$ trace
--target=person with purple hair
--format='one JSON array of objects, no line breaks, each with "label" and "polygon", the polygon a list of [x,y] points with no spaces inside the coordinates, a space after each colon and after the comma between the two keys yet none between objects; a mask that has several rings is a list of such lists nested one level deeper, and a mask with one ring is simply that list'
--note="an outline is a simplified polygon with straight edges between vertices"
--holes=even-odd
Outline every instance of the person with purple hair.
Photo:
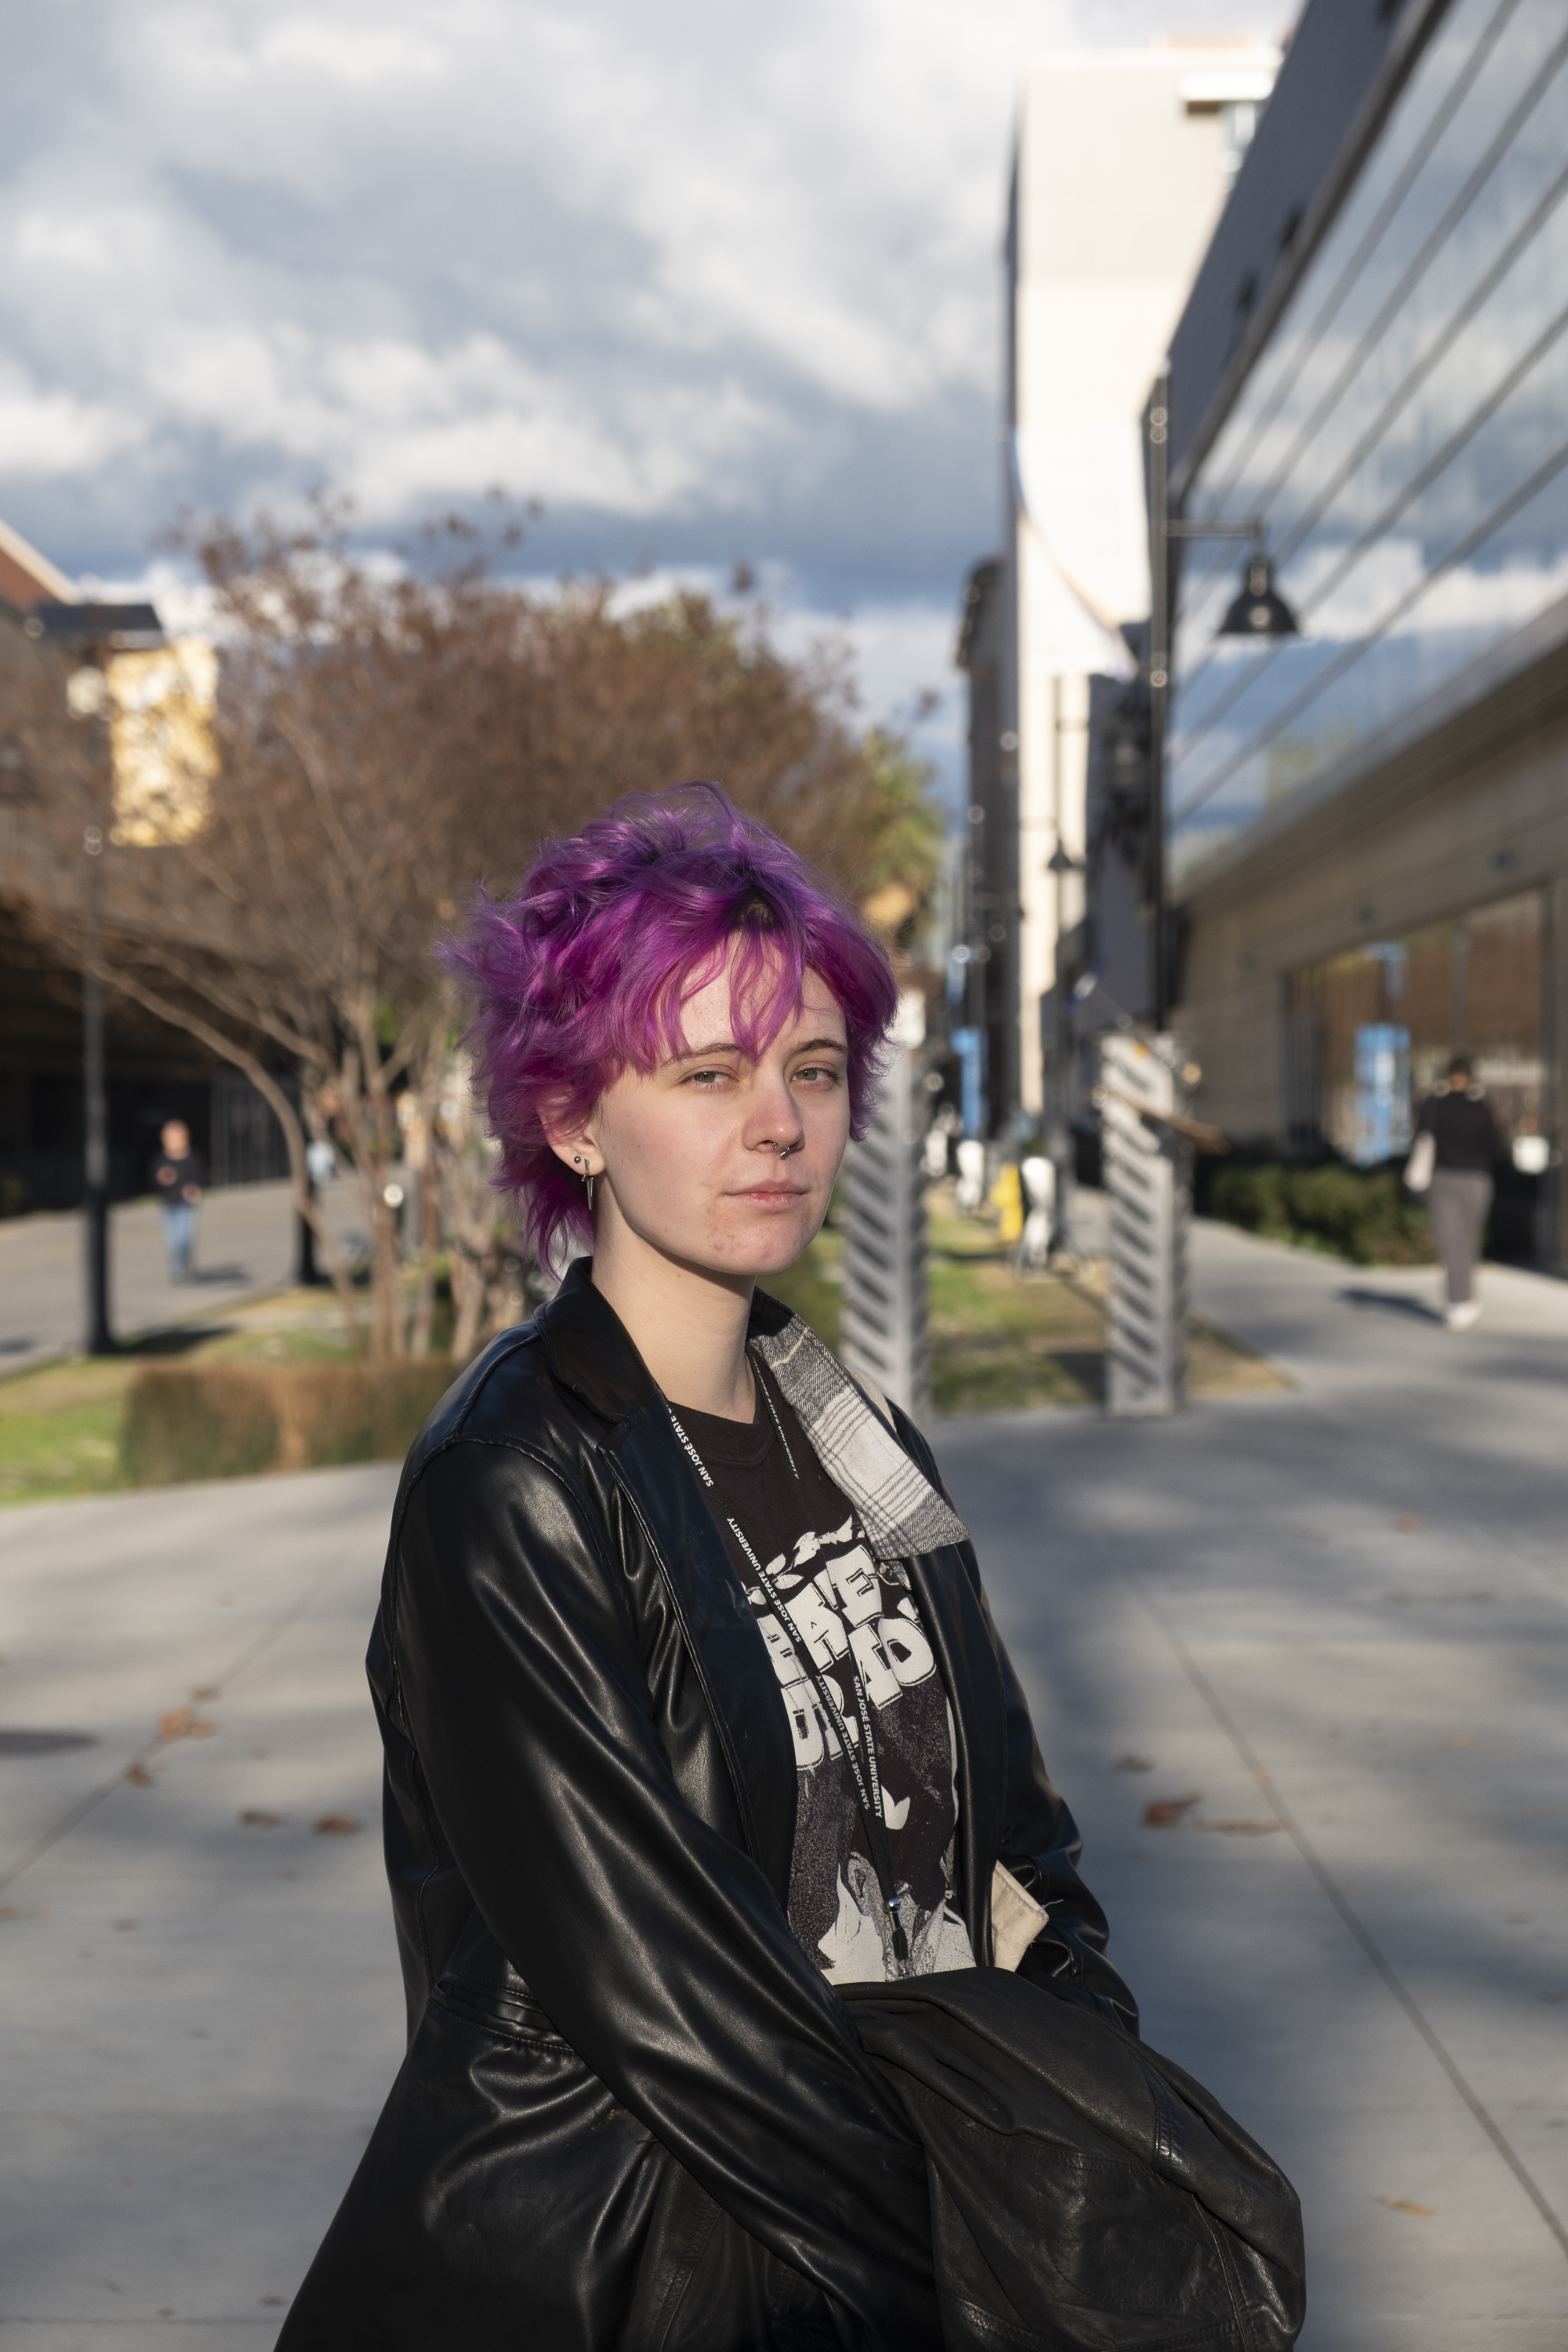
[{"label": "person with purple hair", "polygon": [[469,1365],[426,1425],[404,1468],[369,1667],[386,1757],[384,1838],[408,2002],[409,2051],[367,2150],[285,2326],[279,2351],[777,2352],[814,2345],[919,2352],[942,2347],[926,2162],[906,2109],[860,2042],[842,1990],[1005,1969],[1134,2036],[1137,2009],[1106,1956],[1106,1921],[1078,1874],[1079,1834],[1043,1768],[1021,1689],[990,1620],[970,1538],[911,1421],[851,1379],[806,1326],[758,1286],[790,1265],[823,1223],[847,1139],[865,1130],[897,992],[886,954],[799,857],[709,785],[631,800],[538,854],[514,900],[481,900],[448,960],[477,1002],[471,1043],[502,1160],[542,1265],[569,1263],[554,1299]]}]

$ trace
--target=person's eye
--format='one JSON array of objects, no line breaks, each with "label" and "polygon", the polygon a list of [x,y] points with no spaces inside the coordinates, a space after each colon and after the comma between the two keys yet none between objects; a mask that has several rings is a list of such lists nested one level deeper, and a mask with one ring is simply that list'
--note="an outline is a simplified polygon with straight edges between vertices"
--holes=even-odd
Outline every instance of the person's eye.
[{"label": "person's eye", "polygon": [[834,1085],[837,1083],[840,1076],[838,1069],[833,1065],[812,1065],[804,1066],[795,1074],[796,1083],[806,1082],[819,1084]]},{"label": "person's eye", "polygon": [[716,1067],[700,1069],[689,1074],[684,1083],[700,1091],[713,1091],[732,1076],[732,1073],[723,1068]]}]

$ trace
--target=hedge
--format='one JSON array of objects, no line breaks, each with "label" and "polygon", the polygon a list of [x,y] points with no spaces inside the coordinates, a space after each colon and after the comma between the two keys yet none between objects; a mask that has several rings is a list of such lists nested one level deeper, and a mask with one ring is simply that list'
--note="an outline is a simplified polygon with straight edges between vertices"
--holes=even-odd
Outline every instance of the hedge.
[{"label": "hedge", "polygon": [[399,1458],[458,1370],[449,1359],[427,1359],[376,1369],[346,1362],[259,1366],[145,1365],[128,1390],[120,1441],[121,1465],[130,1484],[153,1486]]},{"label": "hedge", "polygon": [[1202,1189],[1201,1207],[1204,1213],[1269,1238],[1329,1250],[1358,1264],[1415,1265],[1436,1258],[1425,1209],[1403,1191],[1400,1169],[1393,1164],[1363,1171],[1336,1162],[1310,1165],[1274,1162],[1256,1165],[1230,1164],[1215,1168]]}]

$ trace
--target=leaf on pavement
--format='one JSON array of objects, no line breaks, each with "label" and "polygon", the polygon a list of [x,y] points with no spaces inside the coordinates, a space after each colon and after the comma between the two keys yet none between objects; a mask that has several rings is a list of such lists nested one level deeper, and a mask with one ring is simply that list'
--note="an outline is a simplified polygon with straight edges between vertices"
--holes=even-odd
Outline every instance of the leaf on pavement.
[{"label": "leaf on pavement", "polygon": [[161,1741],[168,1742],[183,1738],[202,1738],[213,1736],[216,1727],[211,1722],[197,1717],[192,1706],[186,1706],[169,1712],[159,1718],[157,1736]]},{"label": "leaf on pavement", "polygon": [[1114,1769],[1119,1771],[1142,1773],[1154,1769],[1153,1760],[1132,1751],[1124,1752],[1117,1760]]},{"label": "leaf on pavement", "polygon": [[1146,1807],[1142,1818],[1144,1826],[1162,1829],[1178,1824],[1188,1811],[1202,1801],[1202,1792],[1194,1792],[1182,1797],[1155,1801]]},{"label": "leaf on pavement", "polygon": [[42,1907],[0,1906],[0,1920],[11,1919],[39,1918],[49,1916],[47,1910]]},{"label": "leaf on pavement", "polygon": [[1283,1831],[1287,1825],[1280,1820],[1249,1820],[1238,1819],[1199,1823],[1199,1827],[1208,1832],[1230,1835],[1265,1835]]},{"label": "leaf on pavement", "polygon": [[328,1813],[317,1819],[311,1825],[316,1834],[347,1835],[357,1832],[363,1825],[356,1819],[339,1813]]},{"label": "leaf on pavement", "polygon": [[1390,2210],[1423,2218],[1434,2218],[1435,2209],[1407,2200],[1381,2195],[1375,2200]]},{"label": "leaf on pavement", "polygon": [[131,1784],[140,1787],[150,1787],[154,1785],[154,1776],[139,1761],[134,1761],[128,1769],[123,1777]]},{"label": "leaf on pavement", "polygon": [[1403,1532],[1413,1532],[1419,1531],[1421,1525],[1420,1520],[1413,1515],[1402,1514],[1395,1517],[1394,1524],[1396,1530]]},{"label": "leaf on pavement", "polygon": [[193,1687],[191,1697],[197,1702],[206,1702],[214,1699],[219,1696],[218,1686],[204,1685]]},{"label": "leaf on pavement", "polygon": [[259,1809],[245,1809],[237,1815],[240,1825],[268,1829],[282,1825],[282,1817],[273,1812]]}]

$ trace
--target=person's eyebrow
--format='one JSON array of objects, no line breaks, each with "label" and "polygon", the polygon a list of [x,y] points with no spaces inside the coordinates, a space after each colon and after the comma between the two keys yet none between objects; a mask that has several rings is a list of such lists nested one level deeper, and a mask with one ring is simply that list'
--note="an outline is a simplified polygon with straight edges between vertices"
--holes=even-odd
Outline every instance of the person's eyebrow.
[{"label": "person's eyebrow", "polygon": [[670,1057],[672,1063],[699,1059],[710,1055],[727,1053],[739,1053],[742,1049],[732,1040],[708,1042],[696,1048],[689,1048]]},{"label": "person's eyebrow", "polygon": [[[733,1039],[710,1042],[670,1057],[673,1063],[702,1059],[713,1055],[729,1053],[742,1054],[743,1050]],[[822,1037],[806,1041],[789,1049],[792,1054],[827,1051],[847,1053],[847,1041],[830,1037]]]}]

